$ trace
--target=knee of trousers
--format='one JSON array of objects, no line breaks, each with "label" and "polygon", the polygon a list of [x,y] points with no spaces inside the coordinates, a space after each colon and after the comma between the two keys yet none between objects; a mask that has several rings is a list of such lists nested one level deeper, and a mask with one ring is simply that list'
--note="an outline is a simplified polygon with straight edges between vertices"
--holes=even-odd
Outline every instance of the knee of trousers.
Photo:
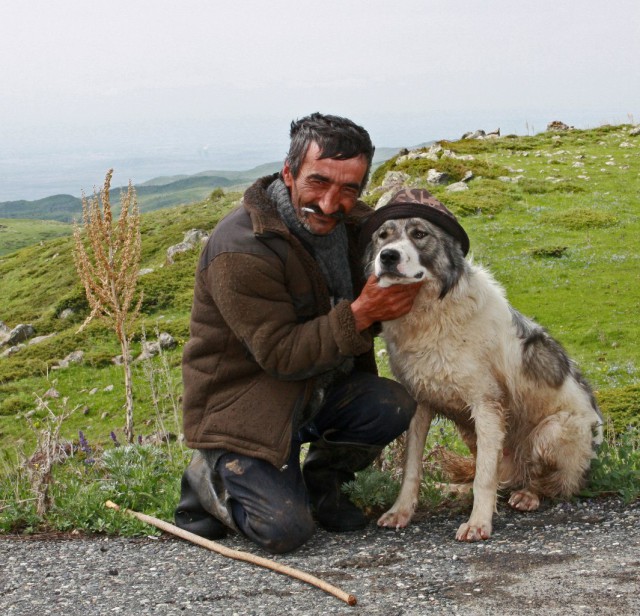
[{"label": "knee of trousers", "polygon": [[378,442],[390,442],[406,431],[415,413],[417,405],[415,401],[401,384],[384,378],[376,402],[378,413],[374,420],[379,434]]},{"label": "knee of trousers", "polygon": [[231,500],[231,506],[236,523],[240,531],[248,538],[270,553],[279,554],[292,551],[300,547],[310,539],[315,530],[315,524],[310,510],[306,504],[290,505],[282,504],[281,508],[272,508],[268,516],[249,516],[244,508],[236,501]]}]

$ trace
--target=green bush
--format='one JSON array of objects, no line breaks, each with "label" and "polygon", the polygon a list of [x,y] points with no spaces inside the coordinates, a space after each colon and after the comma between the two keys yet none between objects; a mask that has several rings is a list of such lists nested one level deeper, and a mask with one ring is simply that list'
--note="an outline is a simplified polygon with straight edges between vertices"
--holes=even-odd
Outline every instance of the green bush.
[{"label": "green bush", "polygon": [[618,224],[618,218],[614,215],[608,212],[596,209],[580,208],[572,208],[565,211],[553,213],[548,217],[548,224],[559,224],[570,230],[580,230],[609,227]]},{"label": "green bush", "polygon": [[27,397],[23,394],[15,394],[11,395],[8,395],[1,400],[0,405],[0,415],[7,416],[15,415],[32,407],[33,405],[33,400]]},{"label": "green bush", "polygon": [[640,429],[640,384],[632,384],[624,387],[607,389],[599,391],[597,395],[598,403],[602,411],[611,421],[615,429],[616,433],[622,434],[628,431]]}]

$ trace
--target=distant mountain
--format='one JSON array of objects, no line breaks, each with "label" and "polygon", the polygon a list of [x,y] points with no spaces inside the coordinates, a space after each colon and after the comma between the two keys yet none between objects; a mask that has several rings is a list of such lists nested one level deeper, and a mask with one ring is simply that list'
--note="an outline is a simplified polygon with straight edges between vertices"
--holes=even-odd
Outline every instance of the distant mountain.
[{"label": "distant mountain", "polygon": [[64,222],[71,222],[70,212],[76,214],[81,212],[81,199],[73,196],[64,194],[62,195],[56,195],[33,201],[20,200],[0,203],[0,218],[9,218],[53,220]]},{"label": "distant mountain", "polygon": [[[242,190],[258,178],[276,172],[282,168],[282,161],[263,164],[245,171],[219,170],[204,171],[191,175],[162,176],[135,185],[140,210],[144,212],[199,201],[205,198],[216,188],[223,188],[229,190]],[[52,220],[68,223],[80,218],[82,210],[82,203],[80,198],[72,195],[60,194],[33,201],[21,200],[0,203],[0,218]],[[373,168],[397,154],[399,148],[377,148],[373,162]],[[126,187],[112,188],[112,205],[117,209],[119,203],[118,196],[122,190],[126,191]]]}]

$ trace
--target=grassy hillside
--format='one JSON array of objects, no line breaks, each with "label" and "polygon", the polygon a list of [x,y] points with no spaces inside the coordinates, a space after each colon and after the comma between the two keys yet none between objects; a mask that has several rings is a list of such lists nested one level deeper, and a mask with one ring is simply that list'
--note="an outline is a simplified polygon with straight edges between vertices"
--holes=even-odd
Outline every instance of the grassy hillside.
[{"label": "grassy hillside", "polygon": [[72,233],[72,229],[71,225],[57,221],[45,220],[33,220],[10,218],[0,218],[0,257],[28,245],[40,243],[54,238],[68,235]]},{"label": "grassy hillside", "polygon": [[[638,365],[640,293],[638,239],[640,232],[640,138],[628,137],[628,125],[494,140],[441,143],[458,158],[440,154],[438,159],[389,160],[375,172],[367,199],[374,203],[380,193],[376,191],[388,170],[405,171],[410,177],[409,185],[427,186],[426,175],[430,167],[449,172],[454,180],[471,170],[475,175],[466,192],[448,194],[445,187],[427,187],[458,214],[471,239],[473,259],[489,266],[506,288],[511,302],[522,312],[537,319],[561,340],[596,388],[604,410],[614,415],[618,427],[638,421],[640,406],[640,369]],[[86,315],[86,303],[72,266],[71,238],[62,236],[0,257],[0,320],[12,327],[20,323],[32,323],[38,335],[56,333],[52,338],[0,359],[0,448],[11,450],[32,439],[23,416],[35,407],[35,398],[53,386],[78,409],[63,428],[70,439],[80,429],[94,442],[107,442],[111,429],[119,433],[124,422],[121,369],[110,362],[119,352],[113,335],[96,323],[79,335],[75,332]],[[220,198],[143,215],[143,267],[154,271],[140,278],[140,288],[144,294],[143,313],[134,341],[135,353],[140,352],[143,328],[151,339],[156,329],[169,332],[178,340],[178,349],[166,353],[176,398],[180,394],[179,362],[182,343],[187,339],[194,270],[199,250],[179,255],[173,265],[166,264],[166,248],[181,241],[186,230],[193,228],[211,229],[238,200],[240,193],[230,193]],[[156,410],[149,396],[149,377],[142,365],[137,363],[135,389],[138,429],[143,433],[153,430]],[[78,348],[85,352],[84,364],[62,370],[52,370],[57,361]],[[58,318],[67,306],[78,310],[69,321]]]}]

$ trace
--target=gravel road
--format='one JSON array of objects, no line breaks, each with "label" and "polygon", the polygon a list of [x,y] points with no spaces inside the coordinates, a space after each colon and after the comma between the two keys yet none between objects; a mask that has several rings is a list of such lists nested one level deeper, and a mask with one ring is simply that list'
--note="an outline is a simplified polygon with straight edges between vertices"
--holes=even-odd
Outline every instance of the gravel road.
[{"label": "gravel road", "polygon": [[[362,532],[337,535],[319,530],[307,545],[291,554],[274,559],[319,577],[356,596],[359,603],[353,607],[310,585],[249,564],[231,560],[176,538],[62,537],[0,538],[0,612],[3,616],[192,614],[197,615],[323,615],[327,614],[381,616],[437,614],[494,615],[640,614],[640,501],[627,506],[615,498],[555,504],[532,513],[518,513],[501,504],[495,520],[493,538],[480,544],[460,544],[454,540],[455,531],[465,517],[458,514],[421,515],[415,524],[402,531],[379,529],[373,523]],[[240,537],[232,536],[222,542],[228,547],[268,556]]]}]

